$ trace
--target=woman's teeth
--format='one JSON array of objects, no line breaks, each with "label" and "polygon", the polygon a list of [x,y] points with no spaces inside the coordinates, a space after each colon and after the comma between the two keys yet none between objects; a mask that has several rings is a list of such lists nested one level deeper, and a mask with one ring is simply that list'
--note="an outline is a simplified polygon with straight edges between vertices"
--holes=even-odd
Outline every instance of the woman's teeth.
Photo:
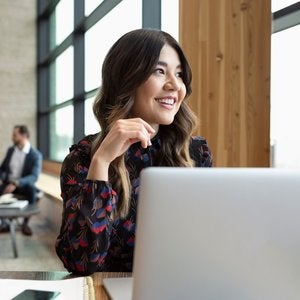
[{"label": "woman's teeth", "polygon": [[166,98],[162,99],[157,99],[155,100],[162,104],[173,105],[174,103],[174,99],[169,98]]}]

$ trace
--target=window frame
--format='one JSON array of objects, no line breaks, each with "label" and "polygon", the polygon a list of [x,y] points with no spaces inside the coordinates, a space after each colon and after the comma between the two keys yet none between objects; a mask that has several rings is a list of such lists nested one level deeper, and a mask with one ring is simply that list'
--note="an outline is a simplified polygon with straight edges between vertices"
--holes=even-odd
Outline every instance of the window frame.
[{"label": "window frame", "polygon": [[[85,43],[84,39],[85,33],[105,16],[123,0],[105,0],[98,5],[88,16],[85,16],[84,1],[80,1],[74,0],[74,30],[59,44],[50,49],[50,16],[54,11],[60,0],[39,0],[37,3],[37,103],[37,122],[38,126],[37,130],[38,146],[43,155],[45,168],[51,172],[54,170],[59,171],[57,167],[62,163],[51,159],[50,154],[50,114],[59,109],[66,106],[73,105],[74,111],[74,123],[73,130],[74,134],[73,139],[73,144],[84,137],[84,118],[85,112],[84,108],[85,100],[95,96],[98,88],[89,91],[85,91],[85,81],[84,76],[85,64],[84,57]],[[72,98],[58,104],[50,104],[50,66],[57,58],[61,54],[70,46],[73,46],[74,52],[74,74],[73,78],[74,94]],[[142,28],[161,28],[161,0],[142,0]],[[53,161],[54,168],[49,167]]]}]

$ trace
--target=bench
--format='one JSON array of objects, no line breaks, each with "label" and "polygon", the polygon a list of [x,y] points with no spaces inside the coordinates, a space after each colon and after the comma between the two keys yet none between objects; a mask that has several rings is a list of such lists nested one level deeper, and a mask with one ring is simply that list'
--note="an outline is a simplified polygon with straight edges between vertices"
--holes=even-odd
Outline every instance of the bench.
[{"label": "bench", "polygon": [[40,175],[36,185],[38,189],[43,192],[43,198],[38,202],[41,213],[41,216],[46,220],[49,225],[57,234],[60,228],[62,211],[63,207],[62,203],[62,199],[60,195],[61,191],[60,190],[60,183],[59,176],[54,175],[46,173],[47,172],[42,172]]},{"label": "bench", "polygon": [[50,197],[54,200],[59,201],[61,201],[60,192],[60,186],[59,177],[45,173],[41,173],[38,180],[36,184],[37,188],[39,189],[45,194],[49,197]]}]

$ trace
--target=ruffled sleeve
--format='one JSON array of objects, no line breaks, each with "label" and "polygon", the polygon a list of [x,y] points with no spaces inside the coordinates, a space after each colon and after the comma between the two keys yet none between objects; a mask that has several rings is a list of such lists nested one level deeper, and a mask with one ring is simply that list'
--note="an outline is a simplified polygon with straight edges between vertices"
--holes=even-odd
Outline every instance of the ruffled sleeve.
[{"label": "ruffled sleeve", "polygon": [[190,145],[190,153],[191,157],[195,162],[195,166],[198,167],[212,167],[213,165],[213,160],[211,151],[208,145],[206,140],[202,137],[197,136],[193,137],[192,137]]},{"label": "ruffled sleeve", "polygon": [[101,270],[105,263],[105,259],[109,246],[113,220],[112,214],[116,206],[117,197],[109,182],[87,180],[86,178],[90,161],[90,151],[88,143],[84,141],[79,145],[73,146],[70,153],[63,162],[61,173],[61,195],[63,199],[63,209],[62,222],[60,232],[56,242],[56,250],[57,254],[62,261],[66,269],[70,272],[87,275]]}]

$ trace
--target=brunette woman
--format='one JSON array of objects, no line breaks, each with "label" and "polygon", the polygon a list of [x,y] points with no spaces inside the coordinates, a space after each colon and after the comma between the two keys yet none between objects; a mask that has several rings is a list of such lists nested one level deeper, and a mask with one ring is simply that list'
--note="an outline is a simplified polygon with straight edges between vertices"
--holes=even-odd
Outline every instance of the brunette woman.
[{"label": "brunette woman", "polygon": [[[118,271],[131,272],[132,268],[134,248],[140,172],[145,168],[151,166],[212,167],[211,153],[204,138],[192,135],[196,127],[196,119],[186,100],[191,93],[191,69],[181,48],[175,39],[165,32],[153,29],[138,29],[125,34],[112,46],[105,59],[102,70],[102,83],[94,104],[94,112],[101,128],[101,132],[85,137],[78,144],[71,146],[69,155],[64,160],[61,172],[61,193],[64,205],[61,229],[56,244],[56,251],[68,271],[79,274],[91,274],[97,271]],[[153,191],[154,198],[157,191]]]}]

